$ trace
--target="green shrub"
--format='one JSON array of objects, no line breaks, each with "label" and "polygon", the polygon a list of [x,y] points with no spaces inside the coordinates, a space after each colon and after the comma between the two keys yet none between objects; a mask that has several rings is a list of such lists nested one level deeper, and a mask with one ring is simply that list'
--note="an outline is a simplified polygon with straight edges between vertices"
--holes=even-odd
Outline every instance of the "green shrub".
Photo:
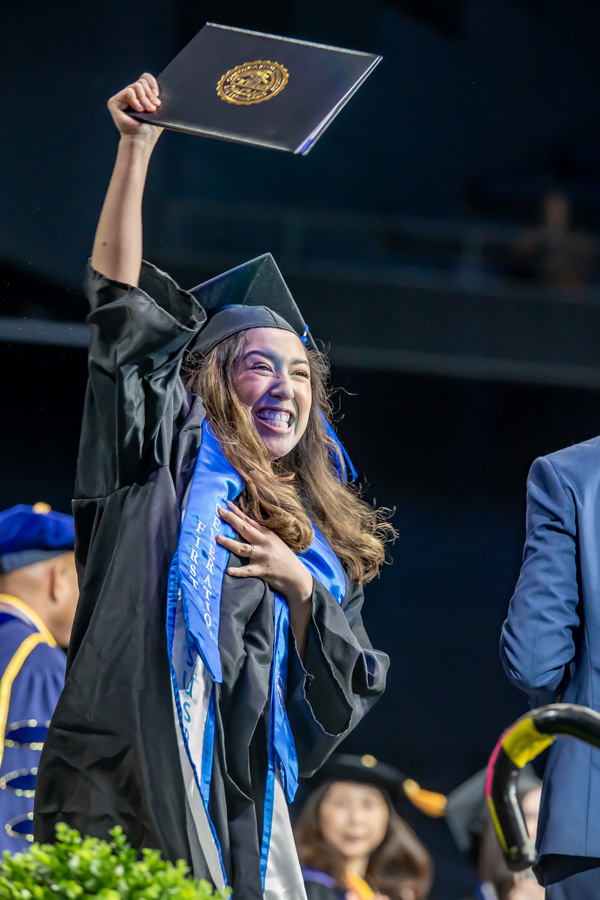
[{"label": "green shrub", "polygon": [[33,844],[29,851],[11,856],[6,851],[0,865],[0,900],[120,900],[227,900],[230,892],[222,893],[214,890],[210,884],[190,878],[187,866],[180,860],[175,865],[162,859],[159,851],[144,849],[141,858],[128,844],[121,828],[117,827],[110,832],[112,839],[110,843],[96,838],[84,837],[61,822],[57,827],[57,844]]}]

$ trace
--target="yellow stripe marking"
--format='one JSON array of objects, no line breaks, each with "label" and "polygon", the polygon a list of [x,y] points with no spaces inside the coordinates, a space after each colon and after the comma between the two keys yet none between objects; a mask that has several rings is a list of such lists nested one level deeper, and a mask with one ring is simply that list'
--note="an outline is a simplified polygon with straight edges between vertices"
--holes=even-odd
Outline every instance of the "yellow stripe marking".
[{"label": "yellow stripe marking", "polygon": [[528,717],[519,722],[507,735],[502,744],[503,749],[511,761],[519,768],[523,768],[527,763],[535,758],[555,740],[554,736],[542,734],[536,728],[532,718]]},{"label": "yellow stripe marking", "polygon": [[488,795],[487,800],[489,809],[497,835],[502,848],[506,853],[507,847],[507,843],[498,818],[492,799]]},{"label": "yellow stripe marking", "polygon": [[57,646],[57,643],[49,630],[40,617],[25,603],[18,598],[11,595],[0,593],[0,602],[8,605],[20,610],[30,619],[32,623],[44,637],[46,642],[52,646]]},{"label": "yellow stripe marking", "polygon": [[46,642],[42,634],[35,633],[28,636],[20,645],[10,661],[0,681],[0,765],[2,764],[4,749],[4,743],[12,686],[15,679],[22,667],[26,659],[36,646]]}]

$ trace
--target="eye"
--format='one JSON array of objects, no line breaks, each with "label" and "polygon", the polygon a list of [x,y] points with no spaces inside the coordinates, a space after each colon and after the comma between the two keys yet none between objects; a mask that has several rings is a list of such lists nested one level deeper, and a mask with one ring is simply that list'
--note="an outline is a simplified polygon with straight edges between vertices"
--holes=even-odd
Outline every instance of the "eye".
[{"label": "eye", "polygon": [[270,367],[267,364],[263,363],[256,363],[251,366],[251,369],[254,370],[271,371]]},{"label": "eye", "polygon": [[310,379],[310,373],[308,370],[300,369],[302,370],[297,370],[292,374],[294,375],[298,375],[308,380]]}]

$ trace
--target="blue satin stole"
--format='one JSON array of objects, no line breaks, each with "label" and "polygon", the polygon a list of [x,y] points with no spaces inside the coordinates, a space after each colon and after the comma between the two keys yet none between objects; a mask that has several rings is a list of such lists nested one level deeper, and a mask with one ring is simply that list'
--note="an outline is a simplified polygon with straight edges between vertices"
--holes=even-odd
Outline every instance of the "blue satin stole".
[{"label": "blue satin stole", "polygon": [[[244,488],[244,481],[226,458],[220,444],[208,422],[205,418],[202,424],[202,440],[183,518],[177,549],[170,568],[167,601],[167,634],[172,679],[176,698],[181,687],[172,653],[176,606],[181,602],[189,649],[200,656],[214,683],[223,682],[218,643],[222,584],[230,552],[215,541],[218,534],[234,538],[233,529],[218,516],[218,509],[227,506],[227,501],[235,501]],[[270,682],[270,730],[261,857],[261,867],[264,885],[270,840],[275,778],[278,770],[289,802],[293,801],[298,785],[298,760],[286,709],[289,615],[287,604],[279,594],[274,593],[274,643]],[[345,589],[345,578],[340,562],[323,536],[313,524],[314,539],[310,547],[298,556],[314,578],[326,588],[338,604],[342,602]],[[186,711],[176,702],[182,735],[207,814],[214,738],[215,701],[213,689],[206,713],[203,747],[189,746]]]}]

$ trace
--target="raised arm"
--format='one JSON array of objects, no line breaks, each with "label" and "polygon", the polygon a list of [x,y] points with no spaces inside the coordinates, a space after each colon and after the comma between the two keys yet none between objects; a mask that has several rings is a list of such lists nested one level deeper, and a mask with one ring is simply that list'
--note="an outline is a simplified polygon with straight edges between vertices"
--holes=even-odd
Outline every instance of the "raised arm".
[{"label": "raised arm", "polygon": [[140,112],[153,112],[160,104],[158,84],[153,75],[145,73],[139,80],[118,93],[108,101],[108,107],[120,135],[120,140],[115,165],[98,224],[93,248],[92,261],[93,268],[110,279],[135,286],[138,286],[142,259],[142,201],[148,165],[155,144],[163,128],[138,121],[123,111],[128,107]]}]

